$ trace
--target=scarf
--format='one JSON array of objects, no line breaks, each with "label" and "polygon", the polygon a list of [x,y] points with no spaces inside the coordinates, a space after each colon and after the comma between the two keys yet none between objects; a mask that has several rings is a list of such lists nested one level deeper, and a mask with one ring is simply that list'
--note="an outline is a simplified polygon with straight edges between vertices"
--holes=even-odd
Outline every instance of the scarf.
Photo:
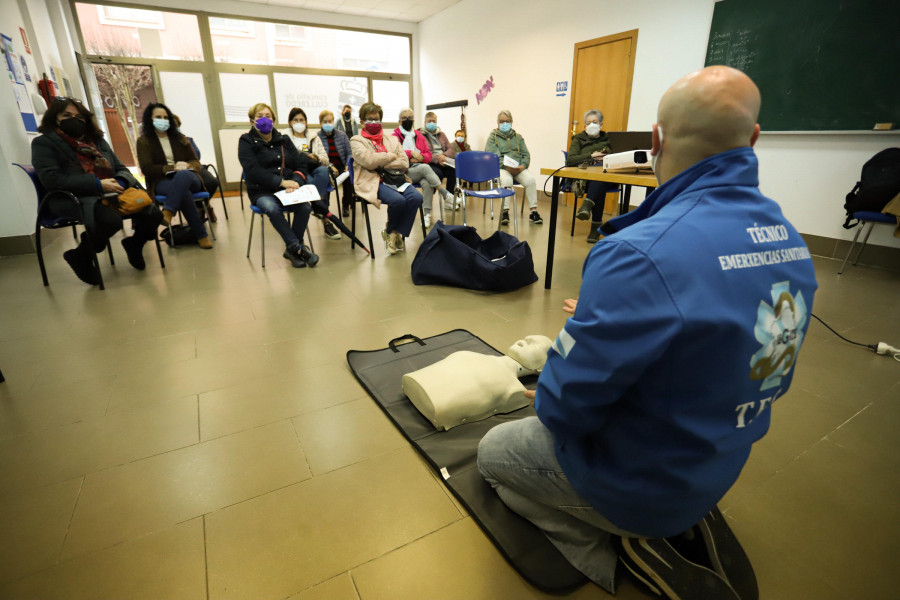
[{"label": "scarf", "polygon": [[369,134],[364,128],[360,130],[360,134],[365,138],[369,140],[374,144],[376,152],[387,152],[383,139],[384,133],[382,129],[382,132],[376,136]]},{"label": "scarf", "polygon": [[67,135],[58,128],[55,131],[74,151],[81,167],[84,173],[94,175],[100,180],[114,177],[114,172],[108,159],[101,154],[98,147],[95,142],[88,142],[83,139],[78,140]]},{"label": "scarf", "polygon": [[402,144],[403,150],[413,151],[417,151],[416,143],[415,130],[411,131],[406,131],[402,126],[397,129],[403,134],[404,138]]}]

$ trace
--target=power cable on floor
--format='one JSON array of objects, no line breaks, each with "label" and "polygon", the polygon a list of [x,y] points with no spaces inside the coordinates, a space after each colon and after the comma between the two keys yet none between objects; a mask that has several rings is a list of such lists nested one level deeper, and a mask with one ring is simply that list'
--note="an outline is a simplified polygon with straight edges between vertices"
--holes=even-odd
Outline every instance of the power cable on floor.
[{"label": "power cable on floor", "polygon": [[839,338],[849,343],[869,349],[877,354],[884,355],[890,355],[900,363],[900,349],[892,346],[884,342],[879,342],[876,344],[865,344],[851,340],[843,336],[831,327],[815,314],[810,315],[818,321]]}]

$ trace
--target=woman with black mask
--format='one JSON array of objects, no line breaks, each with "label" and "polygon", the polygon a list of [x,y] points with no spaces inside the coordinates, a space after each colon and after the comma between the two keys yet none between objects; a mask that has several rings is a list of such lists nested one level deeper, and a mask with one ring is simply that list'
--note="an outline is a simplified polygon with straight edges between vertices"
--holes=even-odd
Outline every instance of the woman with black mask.
[{"label": "woman with black mask", "polygon": [[[43,116],[39,130],[42,135],[32,141],[32,163],[43,186],[48,190],[65,190],[78,197],[81,209],[62,199],[52,199],[46,209],[54,216],[83,219],[86,230],[78,247],[63,253],[63,257],[81,280],[93,286],[100,283],[96,254],[104,249],[111,237],[123,227],[123,219],[115,210],[99,200],[103,194],[120,194],[127,188],[138,187],[138,183],[126,166],[118,159],[103,136],[92,113],[78,100],[58,96],[52,101]],[[121,240],[130,264],[141,271],[146,267],[142,254],[144,244],[155,237],[163,214],[153,205],[132,215],[134,234]]]}]

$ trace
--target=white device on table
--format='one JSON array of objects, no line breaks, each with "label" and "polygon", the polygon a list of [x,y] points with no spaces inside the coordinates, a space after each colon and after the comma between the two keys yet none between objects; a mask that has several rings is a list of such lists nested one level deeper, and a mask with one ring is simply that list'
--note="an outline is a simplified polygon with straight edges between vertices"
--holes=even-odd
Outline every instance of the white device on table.
[{"label": "white device on table", "polygon": [[650,150],[631,150],[631,151],[609,154],[603,158],[603,166],[604,170],[638,169],[651,169]]}]

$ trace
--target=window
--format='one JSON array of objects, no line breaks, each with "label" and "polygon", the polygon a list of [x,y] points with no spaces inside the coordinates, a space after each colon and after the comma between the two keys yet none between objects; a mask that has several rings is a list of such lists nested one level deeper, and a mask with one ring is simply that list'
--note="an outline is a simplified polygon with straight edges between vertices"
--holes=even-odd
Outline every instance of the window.
[{"label": "window", "polygon": [[[226,122],[248,123],[248,110],[257,103],[263,102],[272,106],[268,75],[260,74],[230,73],[219,73]],[[276,117],[281,114],[276,108]]]},{"label": "window", "polygon": [[75,6],[87,54],[111,57],[140,57],[144,58],[199,61],[203,60],[203,55],[198,23],[196,15],[88,4],[76,3]]},{"label": "window", "polygon": [[255,35],[255,30],[254,23],[251,21],[227,18],[211,17],[209,19],[210,32],[213,36],[220,35],[229,36],[252,37]]},{"label": "window", "polygon": [[309,33],[306,27],[293,25],[281,24],[275,24],[274,27],[276,41],[298,45],[305,45],[309,44]]},{"label": "window", "polygon": [[274,78],[278,113],[285,122],[291,108],[300,107],[306,112],[309,124],[318,124],[318,115],[323,110],[329,110],[338,116],[344,104],[351,104],[355,114],[368,98],[366,78],[299,74],[275,73]]},{"label": "window", "polygon": [[[382,106],[384,113],[383,121],[390,122],[398,122],[399,118],[399,114],[402,109],[411,105],[409,90],[409,82],[401,81],[373,80],[373,101]],[[422,122],[422,115],[417,116],[420,125]]]}]

